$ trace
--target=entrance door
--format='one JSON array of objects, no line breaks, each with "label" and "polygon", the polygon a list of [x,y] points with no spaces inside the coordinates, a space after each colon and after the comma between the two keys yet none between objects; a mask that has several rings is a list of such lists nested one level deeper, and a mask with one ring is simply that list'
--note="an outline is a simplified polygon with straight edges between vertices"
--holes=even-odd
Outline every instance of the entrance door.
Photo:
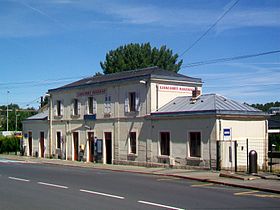
[{"label": "entrance door", "polygon": [[233,170],[235,165],[235,160],[234,153],[235,155],[234,148],[234,141],[228,140],[224,140],[226,141],[221,141],[221,165],[222,169],[231,170]]},{"label": "entrance door", "polygon": [[94,161],[94,149],[95,151],[94,144],[94,132],[88,132],[88,136],[89,148],[88,150],[89,154],[89,161],[92,162]]},{"label": "entrance door", "polygon": [[29,152],[29,156],[32,156],[32,132],[28,132],[28,140]]},{"label": "entrance door", "polygon": [[41,156],[39,157],[44,157],[44,152],[45,148],[44,143],[44,132],[40,132],[40,152]]},{"label": "entrance door", "polygon": [[105,142],[106,158],[106,164],[112,164],[112,136],[111,132],[105,132]]},{"label": "entrance door", "polygon": [[78,149],[79,150],[78,146],[79,142],[78,137],[78,132],[73,132],[73,151],[74,155],[73,153],[74,157],[74,161],[75,159],[77,162],[78,158],[78,151],[79,153]]}]

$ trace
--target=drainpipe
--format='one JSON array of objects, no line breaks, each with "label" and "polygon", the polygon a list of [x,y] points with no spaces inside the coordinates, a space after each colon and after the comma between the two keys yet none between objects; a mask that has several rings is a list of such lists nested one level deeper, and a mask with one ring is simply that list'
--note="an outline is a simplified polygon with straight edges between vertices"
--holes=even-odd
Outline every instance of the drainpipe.
[{"label": "drainpipe", "polygon": [[159,100],[158,91],[158,83],[156,86],[156,111],[158,111],[158,98]]},{"label": "drainpipe", "polygon": [[52,113],[52,96],[53,95],[49,94],[49,156],[51,159],[52,153],[52,125],[53,121],[52,123],[53,118]]}]

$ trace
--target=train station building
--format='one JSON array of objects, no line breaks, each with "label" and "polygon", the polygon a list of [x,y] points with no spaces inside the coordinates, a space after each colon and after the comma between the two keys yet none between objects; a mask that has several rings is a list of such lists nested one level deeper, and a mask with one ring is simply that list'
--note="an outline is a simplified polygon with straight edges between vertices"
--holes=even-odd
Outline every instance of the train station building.
[{"label": "train station building", "polygon": [[207,168],[231,168],[235,166],[246,167],[246,151],[254,149],[258,154],[258,166],[264,169],[267,165],[267,121],[265,113],[251,107],[216,94],[202,94],[202,79],[194,78],[155,67],[148,68],[90,77],[48,91],[49,101],[48,109],[23,121],[24,140],[27,147],[26,154],[32,156],[37,155],[43,158],[51,157],[77,161],[82,151],[83,159],[90,162],[98,162],[106,164],[128,164],[146,166],[160,166],[167,165],[175,167],[182,167],[195,166]]}]

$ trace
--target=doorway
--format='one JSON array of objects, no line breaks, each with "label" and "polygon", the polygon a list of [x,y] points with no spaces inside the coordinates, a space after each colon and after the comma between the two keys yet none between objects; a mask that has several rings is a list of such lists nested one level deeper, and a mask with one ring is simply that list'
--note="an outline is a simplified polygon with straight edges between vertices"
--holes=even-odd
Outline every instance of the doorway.
[{"label": "doorway", "polygon": [[221,145],[220,147],[221,153],[221,168],[225,170],[233,170],[235,166],[235,147],[234,141],[230,140],[226,140],[224,141],[220,141]]},{"label": "doorway", "polygon": [[78,145],[79,145],[78,132],[73,132],[73,159],[76,161],[78,161],[78,154],[79,150],[78,152],[79,148]]},{"label": "doorway", "polygon": [[110,132],[106,132],[104,133],[105,135],[105,148],[106,160],[106,164],[112,164],[112,133]]},{"label": "doorway", "polygon": [[32,132],[28,132],[28,140],[29,152],[29,156],[32,156]]},{"label": "doorway", "polygon": [[88,137],[89,147],[88,151],[89,153],[89,162],[93,162],[95,161],[94,152],[95,149],[94,144],[94,132],[88,132]]},{"label": "doorway", "polygon": [[42,157],[43,159],[44,155],[45,148],[44,143],[44,132],[40,132],[40,157]]}]

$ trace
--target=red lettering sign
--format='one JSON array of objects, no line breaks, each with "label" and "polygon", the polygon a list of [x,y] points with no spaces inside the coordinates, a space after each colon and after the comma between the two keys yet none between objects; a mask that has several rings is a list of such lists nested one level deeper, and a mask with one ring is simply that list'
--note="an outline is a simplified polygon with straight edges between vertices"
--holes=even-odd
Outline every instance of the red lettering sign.
[{"label": "red lettering sign", "polygon": [[159,85],[159,91],[163,91],[178,92],[191,92],[196,88],[192,87],[180,86],[170,85]]},{"label": "red lettering sign", "polygon": [[90,90],[82,92],[78,92],[77,95],[76,93],[77,97],[91,96],[105,93],[106,91],[106,89],[93,89],[95,90]]}]

